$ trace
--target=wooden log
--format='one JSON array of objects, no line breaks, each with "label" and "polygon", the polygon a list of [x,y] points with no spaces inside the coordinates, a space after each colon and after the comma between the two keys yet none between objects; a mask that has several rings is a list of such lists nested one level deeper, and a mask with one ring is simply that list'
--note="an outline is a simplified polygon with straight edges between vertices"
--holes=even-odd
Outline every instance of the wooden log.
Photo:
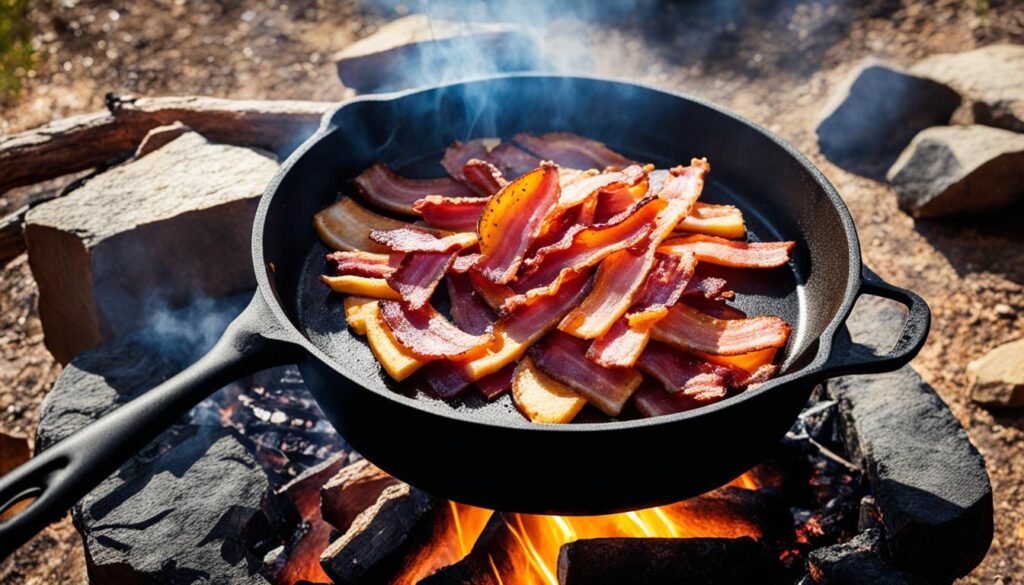
[{"label": "wooden log", "polygon": [[617,585],[623,583],[710,585],[746,585],[752,583],[776,583],[779,575],[779,568],[765,548],[749,537],[735,539],[707,538],[602,538],[577,541],[561,546],[558,563],[558,578],[560,585]]},{"label": "wooden log", "polygon": [[385,489],[400,482],[378,468],[367,460],[362,459],[341,469],[323,485],[320,491],[321,516],[340,531],[347,531],[353,520],[365,510],[374,504]]},{"label": "wooden log", "polygon": [[322,115],[335,105],[328,102],[233,100],[205,97],[181,97],[139,98],[107,96],[108,111],[70,117],[18,134],[0,137],[0,195],[12,188],[42,181],[103,165],[111,159],[131,155],[149,131],[157,127],[181,122],[213,141],[242,146],[255,146],[275,151],[279,155],[285,155],[318,128]]},{"label": "wooden log", "polygon": [[522,549],[509,528],[510,518],[501,513],[494,513],[490,518],[468,554],[457,562],[441,569],[420,581],[418,585],[501,585],[503,579],[512,575],[516,567],[525,566],[528,562],[521,558]]}]

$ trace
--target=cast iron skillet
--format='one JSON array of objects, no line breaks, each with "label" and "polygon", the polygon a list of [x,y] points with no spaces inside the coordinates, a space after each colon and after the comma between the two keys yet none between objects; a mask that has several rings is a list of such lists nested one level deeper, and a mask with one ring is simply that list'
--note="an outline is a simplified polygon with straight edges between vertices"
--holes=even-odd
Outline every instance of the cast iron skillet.
[{"label": "cast iron skillet", "polygon": [[[420,488],[453,500],[506,511],[573,514],[608,513],[676,501],[717,487],[748,469],[790,426],[816,383],[831,376],[892,370],[908,362],[922,346],[929,328],[930,310],[917,294],[888,285],[862,266],[854,223],[835,189],[801,154],[762,128],[702,100],[638,85],[590,78],[519,74],[389,95],[366,96],[346,103],[326,116],[320,129],[287,160],[267,189],[255,219],[251,251],[259,287],[252,302],[205,357],[175,377],[54,446],[0,480],[0,510],[34,497],[34,503],[0,526],[0,553],[5,555],[38,532],[205,396],[248,372],[295,361],[330,423],[362,454],[388,472]],[[652,162],[662,168],[705,155],[713,166],[703,200],[734,203],[742,207],[754,240],[794,239],[797,243],[789,269],[726,273],[750,314],[778,314],[794,325],[781,376],[760,387],[697,410],[664,417],[551,426],[532,425],[515,411],[508,397],[491,404],[469,398],[454,405],[390,385],[364,343],[347,330],[338,300],[317,281],[326,251],[310,227],[313,214],[333,201],[357,173],[379,159],[409,175],[441,174],[437,164],[444,147],[456,139],[564,130],[592,137],[637,160]],[[910,315],[894,348],[881,357],[833,351],[833,342],[858,295],[886,296],[908,306]]]}]

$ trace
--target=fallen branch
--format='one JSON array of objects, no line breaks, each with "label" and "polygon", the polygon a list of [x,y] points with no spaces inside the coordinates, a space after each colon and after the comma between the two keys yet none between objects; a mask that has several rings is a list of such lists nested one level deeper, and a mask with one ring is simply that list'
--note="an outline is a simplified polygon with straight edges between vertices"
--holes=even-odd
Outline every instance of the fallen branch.
[{"label": "fallen branch", "polygon": [[232,100],[203,97],[128,98],[107,96],[108,111],[66,118],[26,132],[0,138],[0,194],[12,189],[103,165],[107,161],[133,153],[148,132],[156,127],[181,122],[214,141],[243,146],[253,146],[272,150],[280,154],[288,152],[316,129],[322,115],[334,105],[328,102]]}]

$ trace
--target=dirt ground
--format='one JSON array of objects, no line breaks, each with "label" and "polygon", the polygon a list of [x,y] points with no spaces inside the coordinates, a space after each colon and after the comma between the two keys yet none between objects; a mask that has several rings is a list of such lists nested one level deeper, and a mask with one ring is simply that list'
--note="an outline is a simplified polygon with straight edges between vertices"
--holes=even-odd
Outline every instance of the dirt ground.
[{"label": "dirt ground", "polygon": [[[861,58],[872,56],[906,66],[932,53],[966,50],[996,42],[1024,43],[1024,5],[1012,2],[819,1],[761,0],[751,3],[640,3],[647,12],[619,14],[580,25],[560,14],[544,25],[545,38],[579,39],[589,57],[578,62],[590,72],[638,80],[703,96],[738,111],[791,141],[818,164],[842,194],[856,219],[866,262],[888,281],[917,290],[933,308],[933,332],[914,365],[948,402],[987,461],[994,488],[996,536],[985,562],[959,584],[1010,584],[1024,581],[1024,413],[981,410],[967,399],[965,365],[995,346],[1021,336],[1024,308],[1024,230],[1019,229],[1024,206],[991,215],[946,222],[914,220],[897,209],[895,193],[886,184],[845,172],[819,154],[813,128],[825,101]],[[2,108],[0,133],[17,132],[60,117],[100,109],[106,91],[142,95],[203,94],[223,97],[341,100],[352,93],[337,81],[330,55],[397,14],[391,9],[346,2],[339,7],[321,0],[188,3],[178,0],[138,3],[102,1],[49,0],[29,7],[38,60],[22,94]],[[0,431],[32,433],[39,405],[59,371],[44,348],[35,303],[37,292],[23,255],[3,267],[0,283]],[[86,578],[81,547],[69,521],[64,520],[0,566],[0,583],[82,583]],[[23,191],[0,197],[0,210],[17,206],[30,195]],[[1011,307],[1009,314],[996,313],[998,303]]]}]

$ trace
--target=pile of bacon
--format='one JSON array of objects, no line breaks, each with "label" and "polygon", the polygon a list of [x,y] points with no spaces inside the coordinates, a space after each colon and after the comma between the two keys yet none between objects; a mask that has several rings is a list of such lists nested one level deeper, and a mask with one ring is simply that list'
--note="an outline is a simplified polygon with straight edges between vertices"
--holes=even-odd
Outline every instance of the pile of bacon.
[{"label": "pile of bacon", "polygon": [[[332,273],[321,278],[330,289],[343,294],[347,324],[367,341],[384,370],[397,381],[417,373],[440,398],[454,399],[473,386],[490,401],[511,389],[516,406],[532,421],[550,423],[571,421],[587,402],[609,416],[618,416],[631,399],[642,416],[655,416],[695,408],[769,379],[776,371],[775,353],[788,342],[790,326],[777,316],[749,317],[724,302],[733,297],[724,280],[699,273],[698,264],[758,269],[785,266],[794,242],[747,243],[743,215],[735,206],[698,203],[710,165],[702,158],[664,172],[635,163],[597,142],[564,132],[541,135],[517,134],[511,143],[485,139],[449,146],[441,163],[451,178],[422,180],[399,177],[381,163],[368,168],[353,181],[363,201],[411,220],[407,222],[380,215],[346,197],[317,214],[314,224],[322,240],[337,251],[326,256]],[[442,283],[450,302],[449,317],[439,312],[431,302]]]}]

